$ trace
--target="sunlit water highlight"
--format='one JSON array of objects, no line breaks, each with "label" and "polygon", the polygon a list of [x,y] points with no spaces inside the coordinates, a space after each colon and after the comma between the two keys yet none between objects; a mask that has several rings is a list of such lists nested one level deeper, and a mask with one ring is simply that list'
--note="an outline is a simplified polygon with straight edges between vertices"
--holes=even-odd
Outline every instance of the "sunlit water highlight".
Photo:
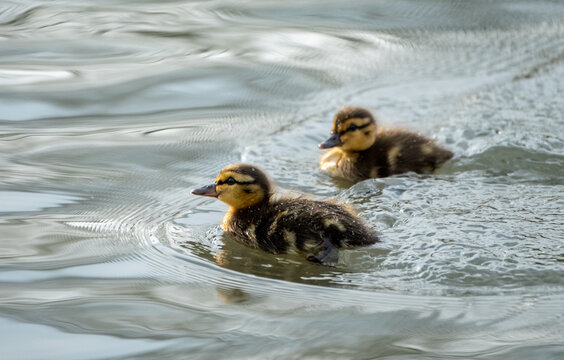
[{"label": "sunlit water highlight", "polygon": [[[0,326],[2,359],[154,359],[429,359],[433,358],[556,359],[564,357],[564,45],[564,3],[544,1],[462,1],[260,2],[36,1],[0,2]],[[295,255],[274,256],[243,247],[224,235],[219,226],[226,206],[212,199],[189,196],[190,188],[209,183],[226,164],[248,161],[263,168],[284,192],[306,192],[319,199],[331,198],[354,204],[369,225],[377,229],[383,242],[371,247],[342,252],[336,267],[314,265]],[[433,175],[408,174],[350,184],[317,172],[318,144],[328,135],[332,114],[343,105],[363,105],[374,110],[382,124],[412,128],[433,137],[456,153],[455,158]]]}]

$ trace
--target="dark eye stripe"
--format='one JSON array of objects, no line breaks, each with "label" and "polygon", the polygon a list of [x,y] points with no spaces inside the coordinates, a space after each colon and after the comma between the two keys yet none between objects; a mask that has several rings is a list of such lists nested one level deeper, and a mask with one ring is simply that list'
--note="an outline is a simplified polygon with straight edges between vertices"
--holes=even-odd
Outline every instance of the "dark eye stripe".
[{"label": "dark eye stripe", "polygon": [[248,185],[256,183],[256,181],[244,182],[235,181],[236,184],[243,185]]},{"label": "dark eye stripe", "polygon": [[[226,180],[225,181],[221,181],[221,180],[217,182],[217,185],[221,185],[225,184],[232,185],[236,184],[241,185],[248,185],[256,183],[256,181],[242,182],[240,182],[232,178],[230,178]],[[233,179],[235,181],[232,183],[228,183],[228,181],[229,179]]]},{"label": "dark eye stripe", "polygon": [[355,125],[357,127],[353,129],[350,129],[350,126],[345,130],[339,132],[339,135],[342,135],[346,133],[346,132],[359,130],[365,128],[371,124],[369,123],[367,123],[359,126]]}]

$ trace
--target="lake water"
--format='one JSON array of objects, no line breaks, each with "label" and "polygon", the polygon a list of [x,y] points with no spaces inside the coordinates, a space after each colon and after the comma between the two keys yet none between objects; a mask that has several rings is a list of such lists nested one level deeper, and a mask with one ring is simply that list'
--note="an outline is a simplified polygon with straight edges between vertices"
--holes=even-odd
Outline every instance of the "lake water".
[{"label": "lake water", "polygon": [[[9,359],[563,359],[564,355],[564,2],[552,1],[223,1],[22,1],[0,1],[0,358]],[[379,232],[382,242],[372,247],[343,251],[337,267],[314,265],[295,255],[274,256],[240,246],[218,227],[227,206],[213,199],[190,196],[190,188],[210,183],[226,164],[249,162],[263,168],[283,191],[306,192],[319,199],[335,199],[353,204],[368,224]],[[382,124],[412,128],[437,139],[457,155],[434,175],[409,174],[351,184],[335,180],[317,171],[318,144],[328,136],[333,113],[346,104],[372,108]]]}]

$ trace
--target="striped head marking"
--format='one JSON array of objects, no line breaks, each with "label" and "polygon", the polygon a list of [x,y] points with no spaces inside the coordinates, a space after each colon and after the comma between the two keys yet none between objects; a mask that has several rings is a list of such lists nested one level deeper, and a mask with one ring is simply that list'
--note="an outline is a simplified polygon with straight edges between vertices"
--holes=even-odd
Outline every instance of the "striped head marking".
[{"label": "striped head marking", "polygon": [[338,146],[347,151],[362,151],[367,149],[374,144],[376,136],[376,122],[372,114],[367,109],[356,107],[346,107],[338,112],[335,116],[333,122],[333,126],[330,138],[318,146],[323,149]]},{"label": "striped head marking", "polygon": [[218,199],[227,204],[233,209],[244,209],[260,203],[268,199],[270,195],[270,182],[265,174],[255,166],[243,164],[235,164],[227,167],[222,170],[216,179],[215,186]]}]

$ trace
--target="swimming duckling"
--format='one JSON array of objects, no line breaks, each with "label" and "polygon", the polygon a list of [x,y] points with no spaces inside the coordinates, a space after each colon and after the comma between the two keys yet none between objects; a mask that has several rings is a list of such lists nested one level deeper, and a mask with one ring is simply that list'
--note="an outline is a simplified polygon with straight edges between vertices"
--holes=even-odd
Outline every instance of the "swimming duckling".
[{"label": "swimming duckling", "polygon": [[327,140],[319,145],[320,149],[331,149],[322,157],[319,167],[333,175],[354,181],[358,181],[370,178],[383,177],[411,171],[418,173],[430,173],[454,156],[452,152],[435,144],[434,140],[422,136],[418,134],[400,129],[393,129],[387,130],[377,127],[376,121],[372,114],[366,109],[358,107],[346,107],[338,112],[334,117],[331,135]]},{"label": "swimming duckling", "polygon": [[197,195],[215,197],[230,206],[229,210],[223,218],[222,227],[237,240],[247,246],[275,254],[299,251],[307,254],[308,261],[330,264],[336,263],[338,259],[338,248],[354,247],[373,244],[378,241],[378,237],[364,225],[360,219],[345,207],[334,203],[304,199],[276,199],[272,196],[271,183],[265,174],[255,166],[244,164],[236,164],[224,168],[217,177],[215,183],[192,190],[192,194]]}]

